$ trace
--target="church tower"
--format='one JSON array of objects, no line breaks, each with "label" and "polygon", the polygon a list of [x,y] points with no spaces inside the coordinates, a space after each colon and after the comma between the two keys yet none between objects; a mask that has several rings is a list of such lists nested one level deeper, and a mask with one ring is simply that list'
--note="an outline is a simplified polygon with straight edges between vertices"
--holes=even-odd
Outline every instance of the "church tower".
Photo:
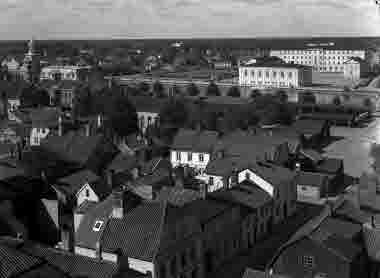
[{"label": "church tower", "polygon": [[25,55],[23,62],[22,68],[21,70],[25,80],[32,82],[38,81],[40,72],[40,55],[36,52],[34,39],[31,39],[28,43],[28,51]]}]

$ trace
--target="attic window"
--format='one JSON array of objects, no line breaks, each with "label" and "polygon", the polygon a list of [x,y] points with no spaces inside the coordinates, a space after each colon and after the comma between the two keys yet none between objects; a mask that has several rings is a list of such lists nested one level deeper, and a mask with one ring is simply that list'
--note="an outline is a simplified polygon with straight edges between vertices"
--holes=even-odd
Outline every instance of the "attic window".
[{"label": "attic window", "polygon": [[309,268],[313,268],[315,265],[315,261],[313,256],[303,256],[302,261],[302,262],[304,266],[304,267]]},{"label": "attic window", "polygon": [[97,232],[100,231],[101,228],[104,222],[102,221],[96,221],[93,227],[93,231]]}]

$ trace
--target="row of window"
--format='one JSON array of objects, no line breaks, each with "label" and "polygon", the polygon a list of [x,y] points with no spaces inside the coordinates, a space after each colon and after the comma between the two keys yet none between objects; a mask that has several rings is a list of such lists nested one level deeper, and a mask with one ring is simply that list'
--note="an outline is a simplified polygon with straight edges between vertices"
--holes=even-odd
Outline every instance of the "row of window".
[{"label": "row of window", "polygon": [[[189,152],[187,154],[187,161],[189,162],[193,161],[193,153]],[[182,153],[180,152],[176,152],[176,159],[177,161],[181,161],[182,159]],[[204,154],[198,154],[198,159],[200,162],[204,162]]]},{"label": "row of window", "polygon": [[306,54],[323,53],[335,55],[345,55],[349,54],[358,53],[357,51],[353,50],[324,50],[326,51],[320,50],[280,50],[279,53],[282,54]]},{"label": "row of window", "polygon": [[[274,71],[273,69],[272,73],[272,75],[269,70],[265,71],[265,77],[269,79],[271,74],[273,78],[277,78],[277,76],[280,76],[283,80],[285,77],[285,72],[283,71]],[[250,72],[252,77],[258,76],[258,78],[261,78],[263,76],[263,72],[261,70],[255,71],[256,70],[251,70]],[[291,79],[292,77],[293,79],[293,72],[288,72],[287,76]],[[244,71],[244,76],[248,77],[248,72],[249,72],[246,68]]]},{"label": "row of window", "polygon": [[253,80],[250,80],[252,81],[248,83],[253,86],[258,86],[275,87],[288,87],[292,86],[292,83],[288,82],[271,82],[269,81],[265,82],[259,81],[257,82]]}]

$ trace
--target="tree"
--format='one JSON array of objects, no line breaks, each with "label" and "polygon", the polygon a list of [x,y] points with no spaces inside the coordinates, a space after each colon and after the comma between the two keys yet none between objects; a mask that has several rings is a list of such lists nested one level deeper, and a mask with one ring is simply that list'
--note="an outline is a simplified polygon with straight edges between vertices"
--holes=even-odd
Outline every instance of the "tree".
[{"label": "tree", "polygon": [[299,95],[300,97],[300,102],[303,103],[315,104],[316,103],[316,99],[315,95],[311,92],[308,91],[304,93]]},{"label": "tree", "polygon": [[47,91],[40,88],[36,88],[36,87],[32,85],[22,89],[20,97],[20,103],[22,107],[31,107],[48,106],[50,103],[50,97]]},{"label": "tree", "polygon": [[210,82],[210,83],[207,88],[207,96],[219,96],[221,95],[218,87],[214,82]]},{"label": "tree", "polygon": [[150,87],[148,83],[144,82],[140,82],[138,85],[138,90],[144,93],[147,93],[149,91]]},{"label": "tree", "polygon": [[259,91],[261,90],[255,89],[251,92],[250,96],[252,99],[256,99],[258,97],[262,96],[261,92]]},{"label": "tree", "polygon": [[194,83],[191,83],[187,86],[186,91],[189,96],[197,96],[201,93],[200,92],[198,88]]},{"label": "tree", "polygon": [[282,90],[280,90],[276,92],[276,96],[279,100],[282,103],[286,103],[288,100],[288,96],[286,92]]},{"label": "tree", "polygon": [[333,99],[333,104],[337,106],[341,105],[341,101],[339,97],[337,96],[336,95]]},{"label": "tree", "polygon": [[181,127],[184,125],[188,118],[188,112],[186,107],[184,103],[181,101],[175,99],[171,99],[161,110],[159,114],[161,124],[167,124],[172,125],[177,127]]},{"label": "tree", "polygon": [[227,95],[233,97],[241,97],[241,94],[239,88],[237,86],[233,86],[229,88]]},{"label": "tree", "polygon": [[95,113],[95,100],[89,88],[88,87],[84,87],[79,89],[75,91],[74,104],[73,113],[75,118],[89,116]]},{"label": "tree", "polygon": [[153,93],[158,97],[165,97],[166,95],[164,93],[164,87],[160,81],[156,81],[155,83],[154,81],[153,88]]}]

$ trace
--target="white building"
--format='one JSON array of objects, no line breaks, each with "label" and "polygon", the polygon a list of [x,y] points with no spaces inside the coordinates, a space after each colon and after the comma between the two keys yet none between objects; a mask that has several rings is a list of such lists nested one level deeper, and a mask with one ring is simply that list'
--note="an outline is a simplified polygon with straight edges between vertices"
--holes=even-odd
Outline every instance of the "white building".
[{"label": "white building", "polygon": [[253,60],[239,66],[239,82],[240,86],[248,86],[258,88],[284,88],[310,86],[312,83],[312,71],[311,67],[294,64],[289,64],[285,63],[280,60],[252,59]]},{"label": "white building", "polygon": [[344,69],[343,73],[345,78],[350,80],[354,82],[358,81],[361,78],[366,76],[369,72],[370,71],[369,66],[367,62],[361,59],[356,57],[352,57],[344,63]]},{"label": "white building", "polygon": [[344,63],[352,57],[358,57],[364,60],[366,55],[365,50],[340,50],[336,49],[314,48],[309,48],[307,49],[300,49],[278,50],[270,50],[270,56],[278,57],[288,63],[294,63],[312,67],[314,71],[323,72],[344,72]]},{"label": "white building", "polygon": [[40,78],[40,80],[54,80],[58,81],[63,80],[73,80],[71,81],[85,80],[86,76],[91,69],[91,67],[89,66],[60,66],[57,65],[53,66],[49,66],[42,68]]}]

